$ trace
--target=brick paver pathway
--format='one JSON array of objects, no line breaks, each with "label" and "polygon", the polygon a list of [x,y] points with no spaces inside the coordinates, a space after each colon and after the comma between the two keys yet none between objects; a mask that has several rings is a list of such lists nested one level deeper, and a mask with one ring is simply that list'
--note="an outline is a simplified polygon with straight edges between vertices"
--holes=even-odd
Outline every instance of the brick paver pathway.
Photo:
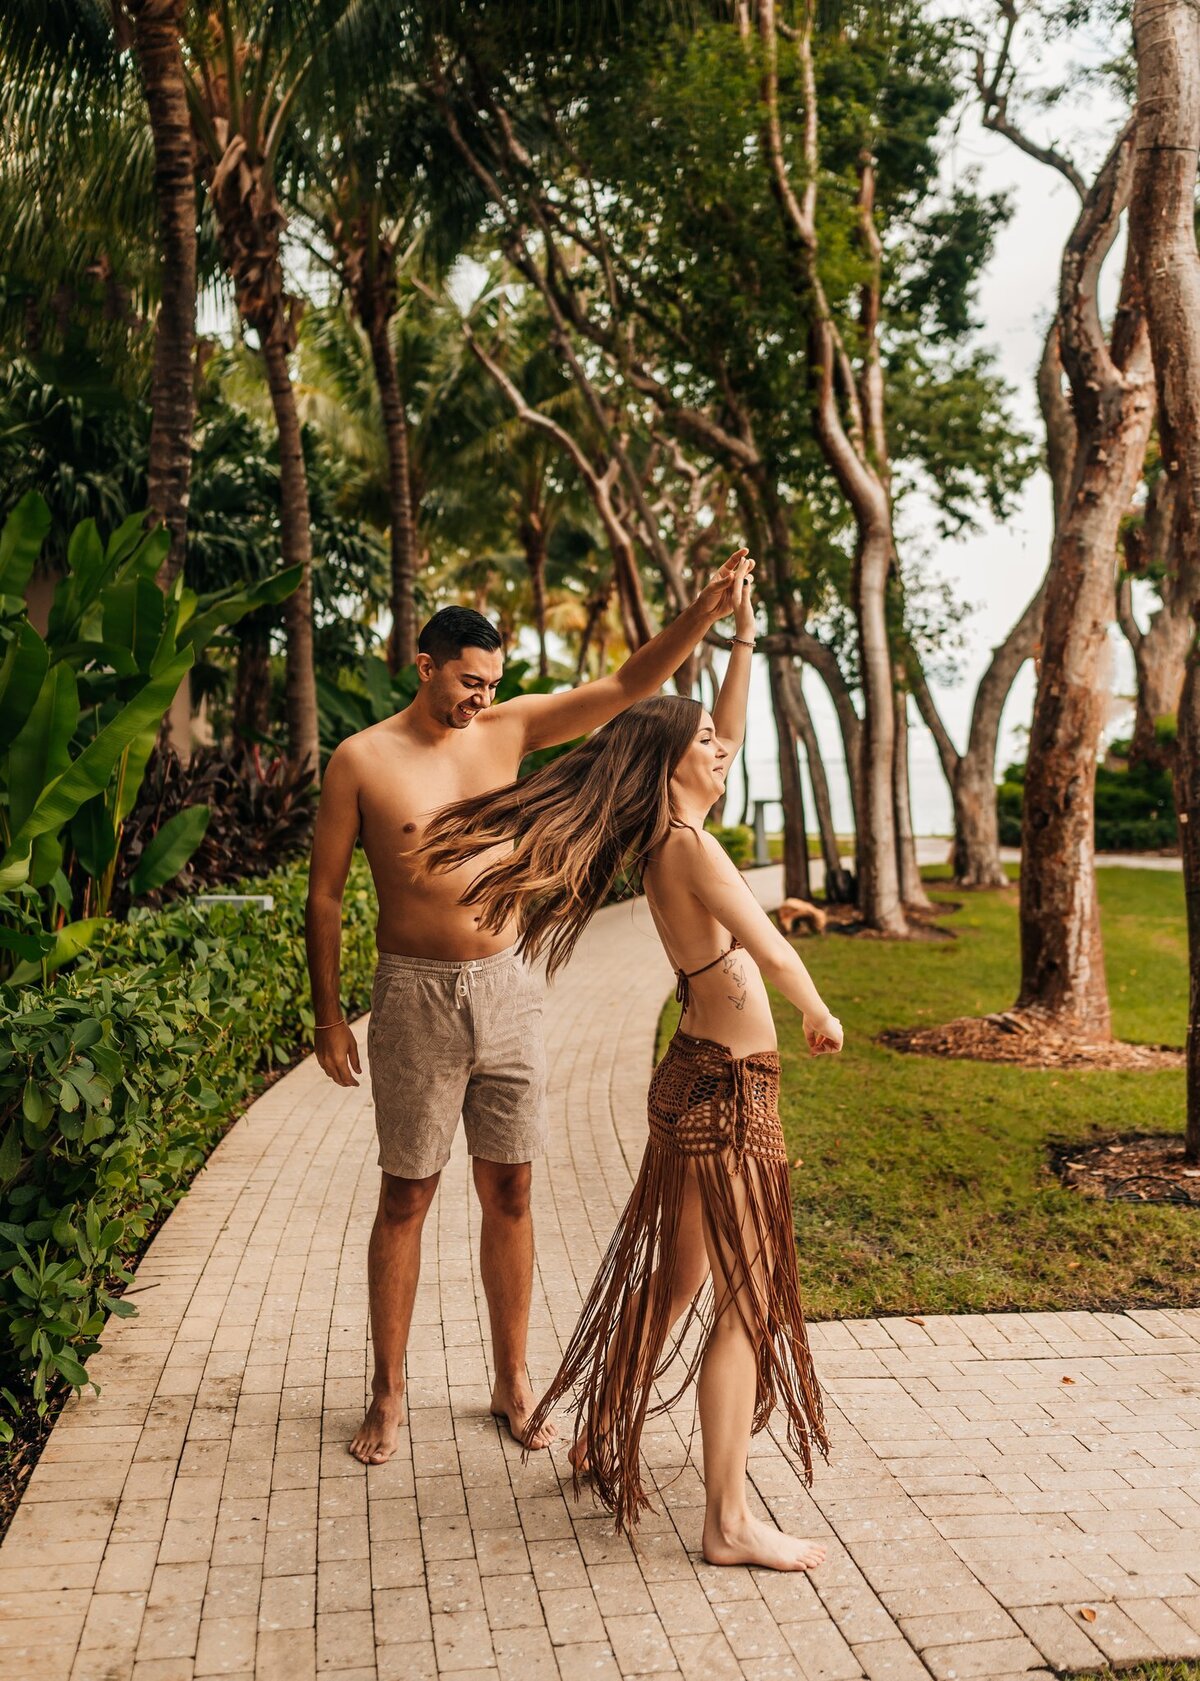
[{"label": "brick paver pathway", "polygon": [[[367,1088],[340,1093],[308,1061],[273,1087],[232,1130],[145,1255],[133,1291],[141,1316],[113,1324],[93,1368],[104,1394],[72,1401],[57,1424],[0,1554],[0,1674],[8,1681],[183,1681],[212,1676],[304,1681],[320,1670],[350,1681],[418,1681],[438,1675],[511,1681],[592,1681],[677,1672],[700,1681],[838,1681],[1048,1675],[1053,1668],[1200,1652],[1200,1312],[1006,1314],[829,1323],[812,1332],[836,1453],[809,1497],[767,1434],[753,1445],[755,1498],[782,1523],[827,1541],[829,1559],[813,1579],[706,1567],[698,1557],[702,1494],[686,1410],[651,1427],[646,1447],[662,1496],[636,1557],[586,1499],[575,1507],[560,1485],[564,1451],[525,1464],[488,1415],[485,1313],[472,1257],[478,1222],[460,1146],[430,1216],[409,1369],[411,1424],[393,1461],[368,1472],[345,1452],[363,1408],[368,1360],[364,1260],[377,1183]],[[531,1356],[535,1380],[549,1377],[642,1150],[644,1098],[657,1017],[671,980],[641,904],[603,912],[551,996],[547,1016],[555,1139],[536,1191],[539,1268]]]}]

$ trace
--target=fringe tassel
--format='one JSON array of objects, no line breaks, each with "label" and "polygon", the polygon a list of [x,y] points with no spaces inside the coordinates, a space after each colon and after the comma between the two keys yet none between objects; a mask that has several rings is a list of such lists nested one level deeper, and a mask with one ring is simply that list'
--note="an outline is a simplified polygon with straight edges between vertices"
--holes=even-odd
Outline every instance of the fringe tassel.
[{"label": "fringe tassel", "polygon": [[[657,1071],[651,1089],[651,1133],[635,1183],[558,1372],[527,1426],[527,1436],[536,1432],[566,1395],[574,1399],[575,1435],[586,1426],[588,1459],[595,1495],[615,1517],[616,1529],[631,1534],[650,1501],[643,1486],[640,1447],[645,1420],[669,1409],[698,1374],[715,1321],[723,1311],[738,1311],[759,1359],[752,1432],[764,1429],[777,1405],[786,1413],[786,1440],[810,1484],[813,1472],[812,1442],[829,1455],[820,1391],[807,1340],[797,1271],[788,1167],[766,1055],[736,1063],[726,1048],[679,1033]],[[706,1230],[731,1263],[696,1295],[679,1330],[669,1338],[669,1311],[685,1185],[693,1163]],[[700,1339],[681,1379],[668,1398],[652,1403],[652,1386],[666,1375],[696,1325]],[[670,1119],[655,1113],[655,1086],[677,1092],[681,1074],[700,1103]],[[723,1078],[713,1081],[713,1050],[724,1054],[715,1061]],[[734,1180],[740,1181],[744,1207],[739,1210]]]}]

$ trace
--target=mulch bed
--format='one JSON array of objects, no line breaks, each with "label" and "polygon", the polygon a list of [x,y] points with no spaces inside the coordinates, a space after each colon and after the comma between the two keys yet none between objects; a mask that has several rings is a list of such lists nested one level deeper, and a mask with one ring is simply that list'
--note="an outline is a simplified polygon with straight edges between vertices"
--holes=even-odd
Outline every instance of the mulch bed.
[{"label": "mulch bed", "polygon": [[[905,914],[909,924],[907,940],[934,943],[953,940],[958,937],[950,930],[939,926],[936,919],[960,909],[961,902],[938,902],[929,912],[907,905]],[[876,929],[865,926],[856,907],[843,904],[831,904],[825,901],[817,901],[826,918],[824,933],[873,940],[895,940],[897,936],[882,933]],[[797,936],[809,934],[809,930],[802,926],[794,931]]]},{"label": "mulch bed", "polygon": [[980,1018],[962,1017],[938,1026],[885,1029],[875,1041],[893,1050],[924,1056],[1008,1064],[1037,1069],[1152,1072],[1182,1068],[1186,1062],[1182,1048],[1117,1041],[1089,1045],[1056,1033],[1045,1023],[1030,1020],[1012,1011]]},{"label": "mulch bed", "polygon": [[1200,1209],[1200,1166],[1186,1163],[1182,1139],[1177,1135],[1127,1135],[1080,1145],[1057,1145],[1051,1149],[1051,1166],[1064,1185],[1087,1197],[1115,1201],[1172,1204]]},{"label": "mulch bed", "polygon": [[44,1417],[38,1418],[32,1399],[24,1405],[20,1418],[14,1421],[14,1439],[0,1447],[0,1540],[2,1540],[16,1511],[30,1476],[37,1463],[62,1408],[71,1391],[64,1383],[56,1395],[50,1400]]}]

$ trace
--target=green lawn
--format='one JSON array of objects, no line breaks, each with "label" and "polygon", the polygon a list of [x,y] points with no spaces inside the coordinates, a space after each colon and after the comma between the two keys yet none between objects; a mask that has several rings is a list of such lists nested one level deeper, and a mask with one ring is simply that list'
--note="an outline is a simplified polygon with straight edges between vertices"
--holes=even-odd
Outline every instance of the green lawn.
[{"label": "green lawn", "polygon": [[[1016,894],[967,894],[944,922],[958,937],[949,943],[895,943],[831,936],[797,942],[824,995],[845,1024],[848,1043],[840,1059],[809,1059],[795,1012],[775,1000],[784,1071],[783,1120],[793,1160],[797,1243],[807,1303],[814,1319],[891,1313],[1200,1304],[1200,1212],[1174,1207],[1095,1202],[1066,1191],[1046,1166],[1048,1145],[1133,1130],[1183,1131],[1183,1071],[1151,1074],[1052,1072],[908,1056],[873,1044],[873,1036],[886,1026],[930,1023],[1007,1006],[1015,997],[1018,969]],[[1186,954],[1181,878],[1177,874],[1101,869],[1099,879],[1115,1028],[1121,1038],[1180,1045],[1185,1034]],[[933,871],[927,873],[935,898],[953,900]],[[663,1016],[665,1032],[678,1018],[673,1002]]]}]

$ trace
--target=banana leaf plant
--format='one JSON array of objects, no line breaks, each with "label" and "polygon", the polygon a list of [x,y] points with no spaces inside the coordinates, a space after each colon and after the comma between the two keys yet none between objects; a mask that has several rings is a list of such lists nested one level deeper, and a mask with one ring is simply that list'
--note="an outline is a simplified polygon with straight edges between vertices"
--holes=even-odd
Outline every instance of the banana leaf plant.
[{"label": "banana leaf plant", "polygon": [[[217,634],[260,606],[277,604],[297,587],[300,568],[289,568],[250,586],[199,597],[178,578],[165,591],[157,580],[169,541],[162,527],[147,531],[145,515],[131,516],[103,543],[93,520],[83,521],[70,536],[66,568],[55,589],[44,636],[30,623],[25,593],[51,521],[46,503],[32,491],[13,508],[0,533],[0,970],[14,984],[48,974],[87,946],[109,911],[123,824],[132,809],[165,712],[197,656]],[[164,825],[140,859],[132,890],[142,894],[176,876],[201,839],[209,817],[206,807],[193,805]],[[41,906],[41,934],[30,931],[32,902]]]}]

